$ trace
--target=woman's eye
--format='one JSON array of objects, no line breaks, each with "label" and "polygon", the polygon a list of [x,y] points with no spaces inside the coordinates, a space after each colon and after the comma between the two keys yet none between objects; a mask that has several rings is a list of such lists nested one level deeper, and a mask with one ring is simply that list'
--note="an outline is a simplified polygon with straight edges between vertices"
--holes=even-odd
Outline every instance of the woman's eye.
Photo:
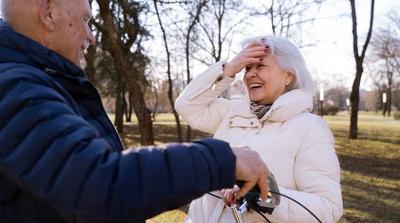
[{"label": "woman's eye", "polygon": [[245,71],[248,71],[252,68],[249,67],[245,67]]}]

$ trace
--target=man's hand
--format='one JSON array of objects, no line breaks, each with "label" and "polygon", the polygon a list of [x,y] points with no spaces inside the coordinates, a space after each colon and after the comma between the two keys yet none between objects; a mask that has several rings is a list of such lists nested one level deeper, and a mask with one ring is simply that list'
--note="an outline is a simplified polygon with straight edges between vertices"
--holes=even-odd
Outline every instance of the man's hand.
[{"label": "man's hand", "polygon": [[244,181],[243,185],[237,193],[235,197],[238,198],[242,197],[248,192],[257,184],[260,190],[260,195],[261,199],[266,200],[268,196],[268,190],[269,192],[268,184],[268,180],[267,176],[269,172],[267,167],[262,160],[258,153],[249,149],[248,147],[242,146],[238,147],[232,146],[232,150],[236,156],[236,179],[239,180]]}]

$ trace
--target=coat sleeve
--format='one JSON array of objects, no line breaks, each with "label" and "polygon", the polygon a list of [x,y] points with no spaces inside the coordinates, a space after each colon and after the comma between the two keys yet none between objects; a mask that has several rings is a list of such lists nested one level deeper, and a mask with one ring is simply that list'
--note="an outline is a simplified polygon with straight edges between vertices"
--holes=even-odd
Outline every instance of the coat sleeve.
[{"label": "coat sleeve", "polygon": [[192,127],[208,133],[214,133],[228,110],[231,108],[230,101],[223,98],[217,98],[223,91],[227,89],[234,80],[234,78],[223,77],[222,66],[223,62],[218,62],[201,74],[194,78],[177,99],[175,103],[175,107],[181,117]]},{"label": "coat sleeve", "polygon": [[[295,161],[294,172],[294,176],[297,190],[292,190],[281,187],[279,189],[281,193],[293,198],[305,206],[310,210],[324,223],[330,223],[337,222],[341,217],[343,210],[340,181],[340,168],[336,153],[335,153],[333,136],[329,128],[323,120],[316,116],[314,123],[310,123],[310,128],[306,134]],[[312,215],[303,208],[294,202],[284,197],[281,197],[281,204],[273,211],[271,220],[274,222],[297,222],[306,223],[317,222]]]},{"label": "coat sleeve", "polygon": [[0,81],[0,172],[26,192],[31,194],[37,199],[50,205],[68,222],[85,223],[100,222],[138,222],[153,216],[163,211],[179,207],[209,191],[233,186],[235,171],[235,157],[227,143],[213,139],[205,139],[185,144],[170,144],[161,149],[154,147],[136,150],[130,149],[121,153],[113,151],[108,143],[93,129],[89,123],[76,114],[62,96],[50,86],[32,77],[2,74]]}]

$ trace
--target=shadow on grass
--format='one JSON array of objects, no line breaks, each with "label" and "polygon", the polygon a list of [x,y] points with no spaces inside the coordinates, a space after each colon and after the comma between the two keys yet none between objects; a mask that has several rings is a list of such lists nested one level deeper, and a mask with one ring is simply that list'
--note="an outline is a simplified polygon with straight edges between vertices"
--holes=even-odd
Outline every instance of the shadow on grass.
[{"label": "shadow on grass", "polygon": [[400,163],[399,148],[400,140],[399,133],[393,129],[371,128],[359,129],[359,136],[357,140],[348,140],[348,129],[343,126],[334,129],[336,146],[342,170],[342,185],[345,213],[344,222],[380,222],[391,223],[400,222],[400,191]]},{"label": "shadow on grass", "polygon": [[398,201],[400,198],[400,194],[395,189],[386,187],[380,187],[372,183],[374,182],[365,182],[348,177],[346,177],[342,180],[344,200],[344,206],[345,210],[356,210],[357,213],[352,214],[348,213],[345,215],[347,220],[351,222],[375,222],[396,223],[400,222],[400,209]]},{"label": "shadow on grass", "polygon": [[385,158],[367,157],[362,157],[347,155],[340,154],[339,159],[342,169],[348,171],[370,176],[395,180],[396,179],[400,179],[400,160],[396,158]]},{"label": "shadow on grass", "polygon": [[[358,138],[356,139],[363,140],[374,141],[378,142],[387,143],[400,144],[400,137],[396,135],[392,136],[391,134],[387,134],[385,135],[384,133],[377,131],[365,131],[361,130],[360,132],[359,130]],[[348,138],[348,129],[337,129],[336,131],[335,129],[334,135],[335,137],[339,137]]]}]

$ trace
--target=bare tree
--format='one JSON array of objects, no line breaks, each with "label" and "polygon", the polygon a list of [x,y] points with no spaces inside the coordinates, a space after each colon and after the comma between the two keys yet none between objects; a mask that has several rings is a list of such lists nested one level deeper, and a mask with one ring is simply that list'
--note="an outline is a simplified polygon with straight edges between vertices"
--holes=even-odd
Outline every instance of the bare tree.
[{"label": "bare tree", "polygon": [[304,25],[313,23],[317,18],[318,13],[311,13],[311,11],[317,12],[325,1],[326,0],[269,0],[267,5],[263,8],[251,8],[251,15],[262,16],[266,16],[271,27],[272,33],[273,35],[285,37],[294,41],[298,44],[299,48],[315,45],[316,40],[311,40],[307,42],[303,43],[303,35],[306,33],[303,28]]},{"label": "bare tree", "polygon": [[315,19],[315,17],[303,17],[309,9],[310,10],[313,6],[321,7],[320,6],[324,0],[271,0],[271,3],[265,14],[269,15],[270,22],[272,31],[274,35],[284,36],[288,38],[294,35],[292,26],[300,26],[306,23],[313,22]]},{"label": "bare tree", "polygon": [[216,62],[220,61],[225,48],[229,50],[232,39],[231,36],[235,28],[244,21],[245,17],[234,22],[232,18],[237,16],[237,14],[241,9],[242,0],[213,0],[209,1],[205,10],[201,15],[199,26],[204,38],[200,38],[200,34],[192,43],[199,49],[201,56],[192,55],[192,57],[203,64],[209,66]]},{"label": "bare tree", "polygon": [[397,33],[400,32],[400,14],[399,16],[398,11],[393,10],[392,12],[391,10],[388,16]]},{"label": "bare tree", "polygon": [[168,85],[169,83],[168,92],[168,98],[171,106],[172,112],[175,118],[176,122],[177,134],[178,138],[178,142],[182,142],[182,132],[179,115],[178,114],[176,110],[174,105],[173,88],[173,81],[171,75],[171,57],[167,38],[167,34],[163,25],[158,7],[158,0],[153,0],[153,2],[158,21],[160,28],[162,32],[163,40],[167,58],[167,67]]},{"label": "bare tree", "polygon": [[[193,40],[191,37],[195,27],[199,22],[201,13],[206,6],[208,2],[208,0],[196,0],[198,1],[193,1],[191,5],[187,8],[185,10],[189,16],[188,19],[188,23],[186,31],[184,34],[185,42],[185,50],[186,70],[186,74],[187,82],[185,83],[189,84],[191,80],[190,63],[190,57],[191,53],[190,48],[191,50],[191,45],[190,45]],[[186,141],[190,141],[191,139],[191,129],[189,125],[187,128],[186,137]]]},{"label": "bare tree", "polygon": [[355,0],[350,0],[352,22],[353,26],[352,25],[353,43],[353,49],[354,57],[356,65],[356,71],[355,78],[353,83],[352,90],[350,98],[351,104],[351,118],[350,123],[349,138],[355,139],[358,135],[358,117],[359,101],[360,99],[359,94],[359,90],[361,79],[363,72],[363,64],[367,48],[369,44],[372,34],[372,30],[374,18],[374,8],[375,0],[371,0],[370,15],[369,27],[366,39],[362,49],[361,55],[359,52],[358,43],[357,20],[357,15],[356,11]]},{"label": "bare tree", "polygon": [[[150,113],[145,103],[138,76],[133,73],[132,70],[131,62],[125,58],[130,58],[130,51],[132,46],[135,42],[141,30],[140,28],[138,10],[139,5],[135,2],[129,2],[125,0],[119,0],[115,2],[104,0],[97,0],[100,10],[100,15],[104,24],[97,26],[109,42],[109,47],[107,48],[113,59],[117,71],[124,79],[128,85],[128,89],[131,93],[133,98],[133,106],[138,120],[139,128],[141,135],[141,144],[146,145],[154,144],[152,122]],[[125,25],[118,29],[116,24],[120,25],[121,23]]]},{"label": "bare tree", "polygon": [[396,82],[398,83],[394,84],[393,91],[393,96],[392,101],[394,106],[396,107],[399,112],[400,110],[400,82]]},{"label": "bare tree", "polygon": [[377,114],[379,110],[383,110],[384,108],[382,101],[382,96],[385,87],[383,82],[385,78],[385,74],[380,67],[381,66],[373,66],[372,68],[371,64],[374,64],[373,65],[377,64],[377,59],[375,58],[369,58],[371,57],[367,58],[366,59],[367,64],[370,64],[366,66],[369,77],[372,82],[372,83],[375,88],[374,93],[374,97],[373,97],[375,101],[373,102],[375,111]]},{"label": "bare tree", "polygon": [[380,64],[378,65],[379,72],[384,73],[386,88],[387,101],[384,105],[383,111],[383,115],[386,115],[386,111],[389,117],[391,115],[392,97],[392,89],[394,78],[398,64],[400,64],[400,39],[397,39],[395,35],[389,30],[380,30],[379,33],[375,33],[371,41],[372,50],[372,57],[376,58],[376,63]]}]

